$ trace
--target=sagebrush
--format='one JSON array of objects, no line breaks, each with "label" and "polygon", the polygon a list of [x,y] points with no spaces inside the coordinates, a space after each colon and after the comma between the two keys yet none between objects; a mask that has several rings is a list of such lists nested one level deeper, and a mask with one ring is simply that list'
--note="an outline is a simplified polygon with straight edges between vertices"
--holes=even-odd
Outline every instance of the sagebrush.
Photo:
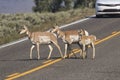
[{"label": "sagebrush", "polygon": [[16,40],[24,36],[25,35],[20,35],[19,32],[22,27],[24,26],[22,25],[27,25],[31,32],[32,31],[44,31],[49,29],[55,25],[55,24],[62,25],[75,21],[94,14],[94,9],[90,9],[86,8],[87,9],[80,9],[65,11],[63,11],[55,13],[29,13],[13,14],[0,14],[0,45],[6,43],[10,42],[14,40]]}]

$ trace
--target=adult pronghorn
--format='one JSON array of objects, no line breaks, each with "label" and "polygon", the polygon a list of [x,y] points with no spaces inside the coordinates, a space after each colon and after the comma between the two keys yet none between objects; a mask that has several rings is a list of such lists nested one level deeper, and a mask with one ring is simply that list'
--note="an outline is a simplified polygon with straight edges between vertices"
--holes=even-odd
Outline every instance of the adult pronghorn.
[{"label": "adult pronghorn", "polygon": [[[70,44],[75,43],[79,44],[80,36],[80,34],[82,34],[88,36],[89,34],[86,30],[80,29],[82,30],[74,30],[64,31],[60,30],[59,26],[54,26],[52,30],[50,31],[52,32],[56,32],[58,36],[58,38],[62,38],[62,39],[65,44],[65,51],[64,55],[65,53],[64,58],[67,57],[67,50]],[[80,55],[81,57],[81,52]],[[79,46],[80,46],[81,45],[79,45]]]},{"label": "adult pronghorn", "polygon": [[86,36],[82,34],[81,33],[81,38],[79,42],[82,46],[82,54],[83,60],[86,56],[86,52],[89,45],[93,48],[93,54],[92,59],[96,58],[95,57],[95,48],[94,43],[96,40],[96,36],[92,35]]},{"label": "adult pronghorn", "polygon": [[58,44],[57,39],[54,33],[46,32],[32,32],[32,34],[24,24],[24,26],[22,30],[21,30],[20,34],[26,33],[28,37],[31,41],[33,45],[31,46],[30,53],[30,59],[32,59],[32,51],[36,44],[37,48],[38,56],[38,59],[40,59],[39,49],[39,45],[42,44],[47,44],[50,50],[47,60],[48,59],[51,57],[51,52],[52,54],[53,49],[51,45],[52,42],[58,49],[62,58],[63,58],[63,56],[60,48]]}]

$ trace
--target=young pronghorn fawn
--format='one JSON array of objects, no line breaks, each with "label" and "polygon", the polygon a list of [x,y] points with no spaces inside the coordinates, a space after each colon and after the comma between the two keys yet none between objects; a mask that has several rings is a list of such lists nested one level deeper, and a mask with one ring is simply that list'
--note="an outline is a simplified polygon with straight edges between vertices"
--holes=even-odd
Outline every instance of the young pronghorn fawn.
[{"label": "young pronghorn fawn", "polygon": [[30,53],[30,59],[32,59],[32,50],[34,49],[35,45],[37,46],[38,58],[39,60],[40,58],[39,49],[39,45],[42,44],[47,44],[50,50],[47,60],[48,59],[51,57],[51,52],[52,54],[53,49],[51,45],[52,42],[58,49],[62,58],[63,58],[63,55],[57,41],[56,35],[55,37],[54,33],[46,32],[32,32],[32,34],[24,24],[24,28],[21,30],[20,34],[26,33],[29,38],[31,41],[33,45],[31,46]]},{"label": "young pronghorn fawn", "polygon": [[93,48],[93,52],[92,59],[96,58],[95,57],[95,47],[94,43],[96,40],[96,36],[92,35],[86,36],[82,34],[81,33],[81,38],[79,42],[80,44],[81,46],[82,44],[82,56],[84,60],[86,56],[86,52],[89,45]]},{"label": "young pronghorn fawn", "polygon": [[[87,31],[85,30],[80,29],[82,30],[75,30],[65,31],[61,31],[59,27],[58,26],[54,26],[52,30],[50,31],[52,32],[56,32],[58,36],[58,38],[62,38],[63,41],[65,45],[65,49],[64,58],[68,57],[67,56],[67,51],[69,47],[70,49],[70,44],[75,43],[76,43],[81,47],[80,43],[79,45],[80,34],[78,33],[80,33],[87,36],[89,35]],[[80,55],[81,57],[81,53],[80,51]],[[75,55],[73,52],[74,56],[75,56]],[[69,58],[69,55],[68,56]]]}]

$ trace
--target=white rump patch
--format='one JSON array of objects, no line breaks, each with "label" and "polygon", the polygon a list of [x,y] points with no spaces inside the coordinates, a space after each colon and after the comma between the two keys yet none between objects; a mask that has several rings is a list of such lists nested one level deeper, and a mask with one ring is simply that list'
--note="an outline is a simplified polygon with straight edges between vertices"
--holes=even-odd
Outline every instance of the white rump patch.
[{"label": "white rump patch", "polygon": [[50,43],[50,37],[46,36],[39,36],[39,39],[40,43]]},{"label": "white rump patch", "polygon": [[70,35],[70,38],[72,42],[76,42],[79,41],[79,36],[77,35]]}]

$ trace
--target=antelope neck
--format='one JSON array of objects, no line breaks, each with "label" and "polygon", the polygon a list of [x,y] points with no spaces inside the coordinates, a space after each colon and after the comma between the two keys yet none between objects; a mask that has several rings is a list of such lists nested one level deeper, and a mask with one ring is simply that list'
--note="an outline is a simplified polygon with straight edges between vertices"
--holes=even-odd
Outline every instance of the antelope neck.
[{"label": "antelope neck", "polygon": [[63,31],[59,30],[57,32],[60,37],[62,38],[66,35],[65,34]]},{"label": "antelope neck", "polygon": [[27,34],[29,39],[31,38],[31,34],[33,34],[29,31],[27,31],[26,34]]}]

